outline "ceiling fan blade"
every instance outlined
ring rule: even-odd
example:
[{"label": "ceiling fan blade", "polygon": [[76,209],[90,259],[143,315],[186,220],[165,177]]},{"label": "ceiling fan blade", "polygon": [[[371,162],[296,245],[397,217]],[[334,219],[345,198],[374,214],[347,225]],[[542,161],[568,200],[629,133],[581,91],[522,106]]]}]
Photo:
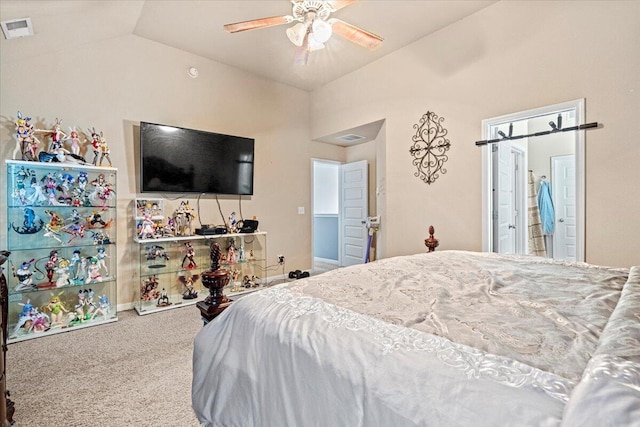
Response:
[{"label": "ceiling fan blade", "polygon": [[353,3],[357,1],[358,0],[334,0],[332,1],[328,1],[329,5],[331,6],[333,10],[338,10]]},{"label": "ceiling fan blade", "polygon": [[233,33],[251,30],[264,28],[273,26],[285,24],[292,22],[293,18],[288,15],[283,16],[278,16],[263,18],[247,21],[240,22],[229,24],[224,25],[224,29],[229,33]]},{"label": "ceiling fan blade", "polygon": [[382,43],[383,39],[377,35],[373,34],[338,19],[333,18],[328,21],[332,24],[333,32],[359,45],[370,49],[374,49]]}]

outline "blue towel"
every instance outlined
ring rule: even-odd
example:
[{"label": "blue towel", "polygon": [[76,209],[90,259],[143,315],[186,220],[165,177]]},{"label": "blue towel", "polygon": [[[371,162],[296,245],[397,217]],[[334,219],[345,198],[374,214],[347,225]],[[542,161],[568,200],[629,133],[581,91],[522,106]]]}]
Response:
[{"label": "blue towel", "polygon": [[554,233],[555,219],[555,215],[553,203],[551,195],[551,190],[548,182],[543,180],[540,184],[538,195],[538,206],[544,235],[551,235]]}]

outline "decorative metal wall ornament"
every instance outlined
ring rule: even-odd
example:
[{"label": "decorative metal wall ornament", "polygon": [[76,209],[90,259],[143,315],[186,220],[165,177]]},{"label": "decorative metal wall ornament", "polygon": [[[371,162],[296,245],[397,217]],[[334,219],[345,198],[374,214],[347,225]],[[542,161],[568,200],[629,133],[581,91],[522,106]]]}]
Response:
[{"label": "decorative metal wall ornament", "polygon": [[449,159],[445,153],[450,149],[450,142],[446,137],[448,131],[442,126],[443,118],[432,112],[427,112],[413,127],[417,129],[416,133],[412,138],[413,143],[409,151],[413,158],[413,165],[417,167],[417,171],[414,175],[430,185],[439,177],[439,173],[445,174],[447,170],[443,168],[444,163]]}]

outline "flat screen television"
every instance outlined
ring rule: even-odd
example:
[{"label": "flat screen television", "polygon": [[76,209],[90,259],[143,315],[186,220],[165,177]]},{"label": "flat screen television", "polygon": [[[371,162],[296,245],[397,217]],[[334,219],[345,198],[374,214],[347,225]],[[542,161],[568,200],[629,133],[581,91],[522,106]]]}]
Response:
[{"label": "flat screen television", "polygon": [[234,195],[253,195],[254,155],[254,139],[151,123],[141,122],[140,126],[141,166],[140,192],[159,192]]}]

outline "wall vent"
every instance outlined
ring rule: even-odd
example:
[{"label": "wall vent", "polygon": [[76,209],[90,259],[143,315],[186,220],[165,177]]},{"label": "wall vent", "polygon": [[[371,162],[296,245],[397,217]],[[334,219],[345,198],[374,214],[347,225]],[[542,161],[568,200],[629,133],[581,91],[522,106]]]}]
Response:
[{"label": "wall vent", "polygon": [[6,39],[10,39],[22,37],[29,36],[33,35],[33,30],[30,18],[23,18],[21,19],[17,19],[4,21],[0,22],[1,27],[3,32]]},{"label": "wall vent", "polygon": [[343,142],[353,142],[365,139],[365,137],[360,135],[352,134],[347,134],[335,138]]}]

